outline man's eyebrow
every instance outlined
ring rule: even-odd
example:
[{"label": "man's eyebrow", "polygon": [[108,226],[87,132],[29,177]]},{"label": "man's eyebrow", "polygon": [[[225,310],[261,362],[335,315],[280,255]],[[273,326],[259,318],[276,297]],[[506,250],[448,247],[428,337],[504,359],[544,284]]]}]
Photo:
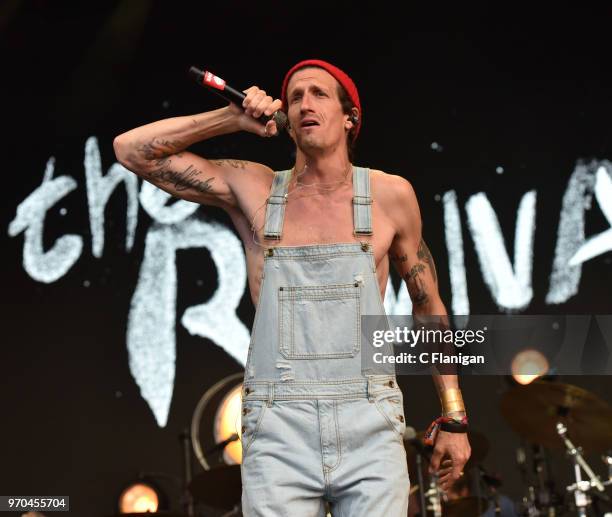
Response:
[{"label": "man's eyebrow", "polygon": [[309,87],[313,90],[316,90],[324,92],[326,92],[329,90],[324,86],[316,84],[314,84]]},{"label": "man's eyebrow", "polygon": [[[322,92],[329,93],[329,88],[323,85],[315,84],[312,84],[308,85],[307,89],[311,91],[320,91]],[[288,97],[288,98],[292,98],[297,94],[303,94],[305,88],[301,86],[297,86],[291,93]]]}]

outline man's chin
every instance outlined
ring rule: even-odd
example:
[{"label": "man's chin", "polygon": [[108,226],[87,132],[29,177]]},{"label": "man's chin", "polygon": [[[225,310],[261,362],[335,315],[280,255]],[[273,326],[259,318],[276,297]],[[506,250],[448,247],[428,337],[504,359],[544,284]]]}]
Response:
[{"label": "man's chin", "polygon": [[309,150],[313,151],[322,149],[322,145],[318,138],[314,137],[314,135],[303,135],[298,141],[299,147],[304,150]]}]

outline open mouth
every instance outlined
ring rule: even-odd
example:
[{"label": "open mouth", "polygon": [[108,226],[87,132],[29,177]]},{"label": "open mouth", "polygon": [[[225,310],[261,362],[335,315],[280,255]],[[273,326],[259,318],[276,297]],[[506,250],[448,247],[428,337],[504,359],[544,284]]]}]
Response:
[{"label": "open mouth", "polygon": [[302,128],[309,127],[318,126],[319,124],[317,121],[313,120],[304,120],[303,122],[302,120],[301,126]]}]

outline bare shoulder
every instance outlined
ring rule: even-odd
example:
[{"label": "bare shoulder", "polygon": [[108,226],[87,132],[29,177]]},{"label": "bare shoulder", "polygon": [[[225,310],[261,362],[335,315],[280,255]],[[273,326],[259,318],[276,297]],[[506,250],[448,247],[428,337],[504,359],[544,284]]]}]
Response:
[{"label": "bare shoulder", "polygon": [[399,175],[386,173],[382,171],[371,169],[371,185],[373,200],[383,212],[385,216],[394,229],[396,235],[405,235],[414,233],[415,229],[421,226],[421,216],[415,192],[410,181]]},{"label": "bare shoulder", "polygon": [[253,177],[262,179],[268,176],[272,176],[273,172],[271,168],[263,164],[246,160],[236,159],[221,158],[219,159],[210,159],[210,162],[216,166],[223,168],[236,173],[247,172]]},{"label": "bare shoulder", "polygon": [[232,171],[228,176],[228,183],[233,196],[234,203],[230,206],[223,207],[233,216],[239,216],[243,215],[248,218],[253,216],[253,211],[260,207],[269,194],[274,179],[275,171],[266,165],[260,163],[225,159],[223,160],[212,160],[213,162],[218,161],[223,161],[222,167],[228,168]]},{"label": "bare shoulder", "polygon": [[250,185],[254,183],[270,184],[274,175],[274,171],[266,165],[245,160],[229,159],[211,159],[210,162],[215,166],[226,171],[230,183],[234,186],[238,187],[245,184]]},{"label": "bare shoulder", "polygon": [[246,160],[223,158],[207,160],[212,168],[211,172],[221,179],[226,183],[229,196],[227,202],[217,205],[229,212],[241,211],[246,209],[245,205],[250,197],[259,199],[260,193],[268,190],[273,181],[274,171],[269,167],[263,164]]},{"label": "bare shoulder", "polygon": [[[267,196],[274,179],[275,171],[268,166],[260,163],[250,162],[244,162],[244,166],[237,164],[237,168],[231,174],[229,180],[230,186],[236,198],[238,205],[242,206],[250,197],[258,199],[262,194]],[[234,160],[222,160],[225,162],[231,162]]]},{"label": "bare shoulder", "polygon": [[398,175],[384,172],[380,170],[371,169],[370,173],[372,193],[375,200],[383,206],[394,211],[397,209],[404,209],[409,208],[414,209],[414,204],[418,207],[416,195],[412,185],[410,181],[403,177]]}]

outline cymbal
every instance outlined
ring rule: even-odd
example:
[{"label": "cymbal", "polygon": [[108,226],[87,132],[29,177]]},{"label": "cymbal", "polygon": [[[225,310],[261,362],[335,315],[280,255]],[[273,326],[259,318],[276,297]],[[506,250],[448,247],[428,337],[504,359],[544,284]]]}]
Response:
[{"label": "cymbal", "polygon": [[225,509],[232,509],[236,504],[240,503],[242,490],[240,465],[230,465],[217,467],[201,473],[194,477],[189,486],[189,490],[196,501],[201,502],[216,508]]},{"label": "cymbal", "polygon": [[442,512],[445,517],[457,517],[478,516],[483,514],[488,509],[489,503],[486,499],[473,496],[469,496],[443,502],[442,507]]},{"label": "cymbal", "polygon": [[603,451],[612,446],[612,409],[608,403],[588,391],[574,385],[537,381],[530,384],[513,388],[504,394],[501,401],[501,412],[514,431],[529,441],[550,448],[560,448],[565,447],[556,430],[556,424],[561,421],[568,429],[568,434],[575,446],[581,446],[584,450],[594,452]]},{"label": "cymbal", "polygon": [[[464,467],[464,471],[472,467],[481,463],[487,455],[489,450],[489,441],[483,433],[475,430],[468,430],[468,439],[471,449],[471,455],[468,461]],[[411,445],[409,441],[405,441],[407,456],[409,465],[414,465],[416,454],[416,449]],[[416,436],[421,442],[425,433],[425,430],[418,432]]]}]

